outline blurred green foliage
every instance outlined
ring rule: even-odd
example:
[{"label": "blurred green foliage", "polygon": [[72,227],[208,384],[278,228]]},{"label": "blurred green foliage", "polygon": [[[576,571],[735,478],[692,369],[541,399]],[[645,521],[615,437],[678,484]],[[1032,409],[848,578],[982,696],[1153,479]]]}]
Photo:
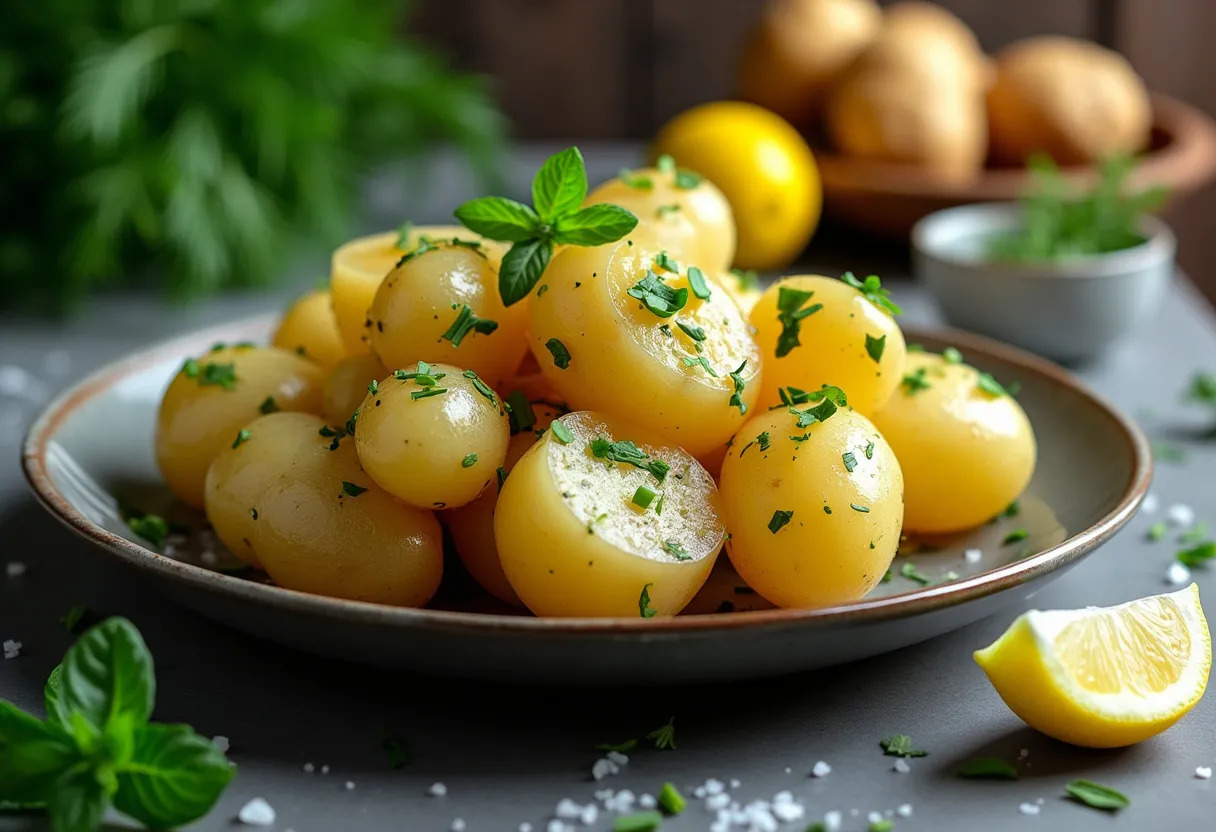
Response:
[{"label": "blurred green foliage", "polygon": [[1128,192],[1126,181],[1135,164],[1134,159],[1127,156],[1110,157],[1101,163],[1099,181],[1089,192],[1077,195],[1070,194],[1056,164],[1049,156],[1039,155],[1028,159],[1028,167],[1033,179],[1033,185],[1021,200],[1022,225],[1017,231],[995,236],[989,243],[989,255],[993,260],[1033,262],[1107,253],[1133,247],[1146,241],[1139,229],[1142,216],[1161,207],[1166,196],[1165,188],[1157,187],[1135,192]]},{"label": "blurred green foliage", "polygon": [[434,54],[400,34],[404,5],[400,0],[20,0],[3,4],[0,39],[0,306],[66,307],[95,286],[150,281],[177,297],[267,281],[294,238],[336,240],[345,232],[358,174],[379,160],[414,153],[433,140],[450,140],[465,150],[481,174],[490,175],[504,126],[480,79],[452,73]]}]

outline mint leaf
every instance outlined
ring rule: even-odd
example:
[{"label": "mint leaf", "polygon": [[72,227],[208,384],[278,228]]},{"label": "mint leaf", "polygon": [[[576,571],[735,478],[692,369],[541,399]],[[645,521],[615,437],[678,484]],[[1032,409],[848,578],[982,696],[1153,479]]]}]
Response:
[{"label": "mint leaf", "polygon": [[45,723],[23,712],[10,703],[0,700],[0,802],[10,802],[25,805],[46,803],[60,774],[78,759],[78,753],[67,734],[57,726]]},{"label": "mint leaf", "polygon": [[62,663],[53,668],[44,686],[44,699],[47,722],[66,727],[68,723],[68,713],[62,702],[60,694],[60,685],[62,673]]},{"label": "mint leaf", "polygon": [[1130,801],[1126,796],[1114,789],[1083,779],[1079,779],[1068,783],[1065,790],[1070,797],[1092,808],[1109,811],[1116,811],[1130,806]]},{"label": "mint leaf", "polygon": [[137,629],[127,619],[114,617],[86,631],[65,655],[62,665],[59,695],[62,709],[80,714],[100,734],[106,733],[107,728],[121,716],[131,718],[133,726],[146,723],[152,713],[155,691],[152,657]]},{"label": "mint leaf", "polygon": [[626,291],[628,295],[637,299],[651,312],[661,318],[670,318],[686,306],[689,293],[687,288],[674,289],[666,284],[653,272],[648,270],[644,278]]},{"label": "mint leaf", "polygon": [[100,773],[91,766],[86,765],[71,767],[57,779],[52,789],[48,804],[52,832],[94,832],[100,825],[102,816],[109,804],[109,795],[101,780]]},{"label": "mint leaf", "polygon": [[532,185],[532,199],[536,211],[546,223],[552,224],[560,217],[578,208],[587,195],[587,182],[584,163],[581,153],[577,147],[569,147],[548,158],[535,175]]},{"label": "mint leaf", "polygon": [[135,743],[131,761],[118,769],[118,788],[113,802],[117,809],[153,829],[175,828],[202,817],[210,810],[234,774],[233,767],[208,739],[198,735],[187,725],[147,724],[135,733]]},{"label": "mint leaf", "polygon": [[545,270],[552,254],[553,242],[547,239],[533,239],[515,243],[503,258],[499,275],[499,293],[504,305],[509,306],[527,297]]},{"label": "mint leaf", "polygon": [[518,242],[534,238],[539,232],[541,220],[533,209],[526,205],[504,197],[488,196],[462,203],[453,214],[464,226],[486,238],[505,241]]},{"label": "mint leaf", "polygon": [[554,226],[554,239],[556,243],[586,246],[594,246],[603,245],[620,239],[629,233],[636,227],[638,220],[634,214],[626,209],[612,204],[595,204],[556,219]]}]

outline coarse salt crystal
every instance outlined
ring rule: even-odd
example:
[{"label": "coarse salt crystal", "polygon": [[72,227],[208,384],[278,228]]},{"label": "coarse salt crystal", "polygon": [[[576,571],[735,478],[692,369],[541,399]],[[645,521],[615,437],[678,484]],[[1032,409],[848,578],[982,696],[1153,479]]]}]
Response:
[{"label": "coarse salt crystal", "polygon": [[615,751],[608,751],[606,757],[608,760],[619,766],[623,766],[629,763],[629,757],[622,753]]},{"label": "coarse salt crystal", "polygon": [[1187,566],[1177,561],[1173,561],[1166,570],[1165,581],[1168,585],[1177,586],[1188,583],[1191,579],[1191,572]]},{"label": "coarse salt crystal", "polygon": [[0,396],[7,396],[15,398],[24,398],[35,403],[45,398],[47,394],[45,385],[29,372],[22,368],[14,365],[0,366]]},{"label": "coarse salt crystal", "polygon": [[349,780],[345,782],[344,786],[346,790],[354,790],[356,786],[354,782]]},{"label": "coarse salt crystal", "polygon": [[1028,757],[1031,751],[1027,748],[1021,748],[1018,755],[1020,759],[1024,759]]},{"label": "coarse salt crystal", "polygon": [[596,760],[592,767],[592,775],[594,780],[598,781],[610,775],[618,774],[620,768],[610,760],[603,758]]},{"label": "coarse salt crystal", "polygon": [[772,808],[772,812],[775,817],[782,822],[790,822],[804,818],[804,807],[799,804],[792,801],[775,802]]},{"label": "coarse salt crystal", "polygon": [[615,811],[623,813],[631,810],[636,801],[635,793],[628,789],[623,789],[616,793],[612,801],[612,807]]},{"label": "coarse salt crystal", "polygon": [[910,765],[904,758],[897,758],[893,765],[893,771],[900,773],[908,773],[912,770]]},{"label": "coarse salt crystal", "polygon": [[557,818],[566,819],[575,819],[579,817],[581,813],[582,807],[569,798],[563,798],[557,805],[554,813]]},{"label": "coarse salt crystal", "polygon": [[1198,766],[1195,770],[1195,778],[1206,780],[1211,779],[1212,775],[1212,768],[1207,766]]},{"label": "coarse salt crystal", "polygon": [[722,793],[725,789],[725,783],[714,778],[710,778],[705,781],[704,785],[705,791],[707,795],[714,795]]},{"label": "coarse salt crystal", "polygon": [[20,577],[25,574],[27,568],[25,563],[18,561],[11,561],[6,564],[6,573],[7,577],[12,578]]},{"label": "coarse salt crystal", "polygon": [[839,832],[843,822],[843,817],[841,812],[836,810],[826,812],[823,819],[826,832]]},{"label": "coarse salt crystal", "polygon": [[883,818],[882,814],[877,811],[872,811],[868,814],[867,819],[870,824],[878,824],[882,822]]},{"label": "coarse salt crystal", "polygon": [[307,773],[312,773],[316,770],[314,764],[310,762],[306,762],[303,766],[303,771]]},{"label": "coarse salt crystal", "polygon": [[548,823],[546,828],[547,832],[565,832],[570,828],[559,819],[553,819]]},{"label": "coarse salt crystal", "polygon": [[454,818],[450,826],[451,832],[465,832],[466,828],[466,823],[463,818],[458,818]]},{"label": "coarse salt crystal", "polygon": [[275,823],[276,813],[272,806],[263,797],[255,797],[243,806],[238,813],[238,819],[243,825],[270,826]]},{"label": "coarse salt crystal", "polygon": [[811,776],[818,778],[826,777],[832,770],[831,766],[822,760],[815,763],[811,771]]},{"label": "coarse salt crystal", "polygon": [[733,789],[737,788],[741,786],[741,781],[736,778],[731,778],[729,782],[729,786]]},{"label": "coarse salt crystal", "polygon": [[222,735],[217,735],[212,738],[212,743],[215,748],[222,753],[225,753],[229,750],[230,746],[229,738]]},{"label": "coarse salt crystal", "polygon": [[730,804],[731,800],[730,795],[725,793],[722,793],[709,796],[705,800],[705,808],[711,811],[718,811],[724,809]]},{"label": "coarse salt crystal", "polygon": [[1041,806],[1035,803],[1023,802],[1018,807],[1018,811],[1023,814],[1031,816],[1038,815],[1041,810]]},{"label": "coarse salt crystal", "polygon": [[903,818],[911,817],[913,813],[913,808],[911,804],[904,803],[900,805],[896,810],[897,815]]},{"label": "coarse salt crystal", "polygon": [[967,564],[977,564],[981,562],[983,555],[982,550],[975,548],[971,548],[964,551],[964,559]]},{"label": "coarse salt crystal", "polygon": [[320,770],[323,775],[330,773],[330,766],[327,764],[323,764]]},{"label": "coarse salt crystal", "polygon": [[18,657],[23,647],[22,642],[10,639],[3,642],[2,647],[5,659],[12,659]]},{"label": "coarse salt crystal", "polygon": [[657,805],[657,800],[655,796],[648,793],[644,793],[638,797],[638,805],[643,809],[654,809]]},{"label": "coarse salt crystal", "polygon": [[447,793],[447,788],[445,784],[441,782],[436,782],[429,787],[427,792],[429,796],[438,797],[444,797]]},{"label": "coarse salt crystal", "polygon": [[1195,512],[1190,506],[1183,504],[1175,504],[1170,506],[1167,512],[1167,517],[1170,522],[1178,526],[1190,526],[1194,523],[1195,517]]},{"label": "coarse salt crystal", "polygon": [[703,786],[698,786],[693,789],[693,796],[698,799],[702,799],[707,796],[707,792]]},{"label": "coarse salt crystal", "polygon": [[784,768],[784,773],[788,774],[792,772],[792,768],[788,766],[787,766],[785,767]]},{"label": "coarse salt crystal", "polygon": [[1149,493],[1144,498],[1141,504],[1141,510],[1143,513],[1150,514],[1155,512],[1159,505],[1159,498],[1153,493]]},{"label": "coarse salt crystal", "polygon": [[580,822],[586,826],[594,825],[598,817],[599,811],[597,807],[593,804],[588,804],[583,807],[579,817]]},{"label": "coarse salt crystal", "polygon": [[527,822],[521,822],[518,829],[518,832],[532,832],[532,825]]}]

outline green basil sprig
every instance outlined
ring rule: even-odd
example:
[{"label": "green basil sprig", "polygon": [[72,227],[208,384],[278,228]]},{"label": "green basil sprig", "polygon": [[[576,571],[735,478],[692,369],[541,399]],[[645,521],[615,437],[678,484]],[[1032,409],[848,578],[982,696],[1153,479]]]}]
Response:
[{"label": "green basil sprig", "polygon": [[547,159],[535,176],[532,185],[532,207],[504,197],[488,196],[465,202],[453,214],[466,227],[486,238],[513,243],[500,265],[499,290],[504,305],[510,306],[526,297],[539,280],[552,255],[555,244],[598,246],[621,239],[637,226],[637,216],[624,208],[609,204],[596,204],[580,208],[588,189],[583,158],[577,147],[570,147]]},{"label": "green basil sprig", "polygon": [[111,618],[85,632],[68,651],[61,665],[53,670],[44,689],[47,719],[39,720],[5,701],[0,701],[0,804],[46,808],[53,832],[93,832],[109,806],[151,828],[162,829],[184,825],[208,813],[235,772],[221,751],[189,726],[149,723],[156,695],[152,657],[137,629],[124,618]]}]

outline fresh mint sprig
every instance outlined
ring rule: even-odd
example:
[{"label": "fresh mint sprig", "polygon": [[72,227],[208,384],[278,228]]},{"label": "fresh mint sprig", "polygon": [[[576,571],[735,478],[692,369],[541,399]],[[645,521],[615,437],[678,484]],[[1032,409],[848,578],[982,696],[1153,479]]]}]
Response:
[{"label": "fresh mint sprig", "polygon": [[98,828],[109,806],[151,828],[161,829],[182,826],[208,813],[234,774],[234,768],[213,744],[187,726],[149,722],[156,696],[152,657],[137,629],[124,618],[111,618],[85,632],[68,651],[61,665],[53,670],[45,688],[46,720],[39,720],[6,701],[0,701],[0,803],[46,809],[53,832],[90,832]]},{"label": "fresh mint sprig", "polygon": [[581,207],[588,189],[583,157],[577,147],[569,147],[547,159],[535,176],[532,185],[532,207],[504,197],[488,196],[466,202],[456,209],[455,216],[466,227],[486,238],[513,243],[500,266],[499,291],[504,305],[509,306],[525,298],[536,285],[548,264],[556,244],[587,246],[598,246],[621,239],[637,225],[637,217],[625,208],[609,204],[597,204]]}]

